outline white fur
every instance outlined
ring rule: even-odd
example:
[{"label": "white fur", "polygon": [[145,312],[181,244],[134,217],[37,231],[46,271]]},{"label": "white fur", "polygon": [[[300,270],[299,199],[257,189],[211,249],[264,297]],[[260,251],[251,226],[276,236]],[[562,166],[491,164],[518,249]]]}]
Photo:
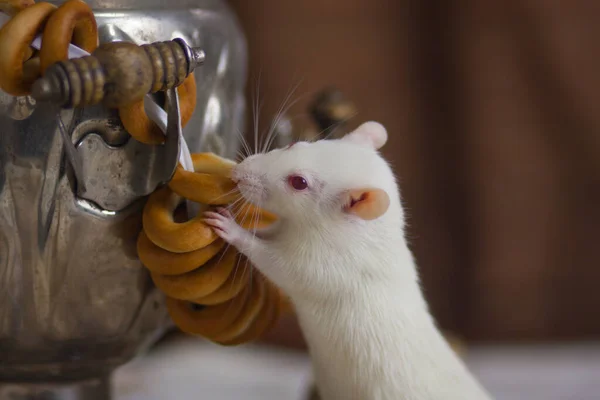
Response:
[{"label": "white fur", "polygon": [[[219,228],[222,236],[248,256],[251,262],[288,294],[295,306],[312,358],[318,387],[322,400],[483,400],[489,398],[445,341],[434,323],[420,289],[415,264],[404,237],[404,217],[396,180],[389,166],[377,151],[387,140],[385,129],[377,123],[367,123],[343,139],[304,143],[247,158],[235,168],[234,175],[245,198],[279,215],[280,221],[269,231],[252,236],[230,221],[211,222]],[[343,211],[343,195],[348,189],[381,188],[390,196],[390,207],[384,215],[372,221],[364,221]],[[295,192],[288,183],[287,176],[298,173],[308,180],[310,187],[307,191]]]}]

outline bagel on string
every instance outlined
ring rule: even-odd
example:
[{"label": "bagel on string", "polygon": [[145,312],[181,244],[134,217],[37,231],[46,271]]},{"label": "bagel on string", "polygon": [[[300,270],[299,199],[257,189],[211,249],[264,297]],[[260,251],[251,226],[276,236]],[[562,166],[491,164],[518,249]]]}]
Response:
[{"label": "bagel on string", "polygon": [[39,54],[40,60],[40,69],[42,73],[52,64],[68,59],[68,50],[71,43],[91,54],[97,48],[99,43],[97,25],[92,9],[83,0],[67,0],[50,15],[46,23],[43,31],[42,42]]},{"label": "bagel on string", "polygon": [[203,297],[191,300],[192,303],[208,306],[222,303],[230,300],[236,296],[250,283],[251,275],[250,268],[245,268],[246,264],[244,264],[244,268],[239,268],[241,263],[237,263],[235,272],[230,274],[228,280],[223,283],[217,290]]},{"label": "bagel on string", "polygon": [[178,275],[187,273],[206,263],[214,256],[225,247],[225,243],[221,238],[204,247],[196,250],[185,253],[174,253],[164,249],[154,244],[143,231],[138,235],[137,248],[140,260],[151,273],[163,275]]},{"label": "bagel on string", "polygon": [[[30,45],[36,36],[41,33],[44,26],[52,13],[56,10],[56,6],[49,3],[38,3],[18,11],[0,30],[0,60],[0,88],[7,93],[14,96],[29,95],[33,81],[39,77],[39,60],[31,59],[33,52]],[[26,75],[24,69],[34,70]],[[29,68],[23,65],[28,64]]]},{"label": "bagel on string", "polygon": [[[192,154],[193,171],[187,171],[179,164],[173,178],[165,187],[159,189],[149,196],[143,212],[143,229],[138,238],[137,248],[140,259],[149,271],[156,286],[167,295],[167,307],[173,321],[185,333],[201,336],[222,345],[237,345],[258,339],[274,326],[281,313],[291,311],[290,304],[278,289],[263,277],[258,282],[256,277],[258,273],[234,248],[228,247],[201,218],[201,213],[186,221],[177,221],[175,209],[187,199],[201,204],[202,209],[234,203],[232,209],[238,223],[246,229],[265,228],[277,220],[276,216],[253,205],[239,202],[239,193],[230,178],[230,171],[236,163],[211,153]],[[249,215],[257,218],[245,218]]]},{"label": "bagel on string", "polygon": [[151,194],[144,208],[143,229],[138,238],[138,254],[143,263],[150,271],[154,283],[167,297],[167,308],[175,324],[185,333],[201,336],[221,345],[237,345],[258,339],[272,327],[282,313],[291,310],[281,291],[249,264],[247,259],[234,248],[224,244],[201,218],[202,213],[185,221],[177,221],[173,214],[176,208],[184,199],[200,203],[202,209],[230,205],[237,222],[246,229],[255,229],[269,226],[277,220],[276,216],[253,205],[240,203],[240,195],[230,177],[231,170],[237,163],[211,153],[192,154],[194,171],[185,171],[180,164],[169,184]]},{"label": "bagel on string", "polygon": [[213,293],[223,285],[229,278],[238,262],[238,255],[234,248],[229,247],[226,251],[214,257],[208,262],[201,267],[187,273],[178,275],[159,275],[152,272],[151,276],[156,286],[169,296],[181,300],[188,300],[199,299]]},{"label": "bagel on string", "polygon": [[[144,101],[143,100],[118,108],[120,118],[124,127],[130,135],[140,142],[151,145],[156,145],[164,143],[165,139],[164,133],[161,130],[147,115],[144,108]],[[194,74],[192,72],[176,90],[178,94],[180,106],[181,126],[185,127],[191,118],[196,107],[197,93],[196,83]]]},{"label": "bagel on string", "polygon": [[[67,59],[68,49],[71,42],[89,52],[94,51],[98,45],[98,38],[96,22],[91,8],[84,2],[80,0],[69,0],[57,7],[51,3],[43,2],[34,4],[28,1],[0,0],[0,9],[13,13],[11,18],[0,30],[0,88],[12,96],[22,96],[30,94],[32,84],[50,64]],[[35,37],[43,33],[42,44],[39,56],[31,57],[34,53],[30,45]]]}]

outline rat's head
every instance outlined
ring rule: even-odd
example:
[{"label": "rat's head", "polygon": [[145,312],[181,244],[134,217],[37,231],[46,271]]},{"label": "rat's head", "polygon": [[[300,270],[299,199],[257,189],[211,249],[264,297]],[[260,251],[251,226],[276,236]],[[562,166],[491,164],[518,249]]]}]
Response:
[{"label": "rat's head", "polygon": [[323,220],[357,218],[368,220],[376,219],[386,212],[390,203],[389,196],[396,186],[391,170],[377,151],[387,142],[387,132],[383,126],[375,122],[367,122],[359,126],[356,130],[337,140],[322,140],[314,142],[299,142],[282,149],[273,150],[265,154],[258,154],[248,157],[233,169],[232,178],[236,181],[243,196],[251,202],[283,218],[291,220]]}]

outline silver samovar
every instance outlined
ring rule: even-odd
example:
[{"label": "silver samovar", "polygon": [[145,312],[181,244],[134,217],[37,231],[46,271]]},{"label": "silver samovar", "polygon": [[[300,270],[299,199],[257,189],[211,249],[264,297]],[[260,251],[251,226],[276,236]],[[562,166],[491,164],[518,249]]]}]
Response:
[{"label": "silver samovar", "polygon": [[[110,376],[114,370],[151,346],[172,324],[164,306],[162,295],[153,285],[136,255],[136,238],[141,229],[141,212],[147,195],[170,177],[178,161],[172,147],[144,145],[132,139],[124,130],[116,113],[100,106],[62,111],[58,120],[56,109],[27,97],[16,98],[0,92],[0,400],[67,399],[105,400],[110,398]],[[197,103],[194,115],[183,131],[191,152],[210,151],[233,158],[239,149],[238,132],[243,129],[247,59],[245,38],[232,12],[222,0],[87,0],[95,13],[101,42],[128,41],[143,44],[180,38],[205,52],[205,61],[194,71],[197,84]],[[63,144],[59,121],[63,122],[81,161],[85,190],[78,186],[78,178],[68,162],[68,147]]]}]

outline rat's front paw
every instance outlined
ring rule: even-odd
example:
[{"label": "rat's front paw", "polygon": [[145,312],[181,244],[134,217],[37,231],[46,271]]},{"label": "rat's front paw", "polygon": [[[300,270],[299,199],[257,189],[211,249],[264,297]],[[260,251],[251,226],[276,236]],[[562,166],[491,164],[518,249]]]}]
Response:
[{"label": "rat's front paw", "polygon": [[230,211],[224,208],[219,208],[216,212],[208,211],[204,213],[205,223],[213,228],[216,234],[226,241],[228,243],[239,248],[243,243],[247,236],[251,236],[248,232],[238,225]]}]

